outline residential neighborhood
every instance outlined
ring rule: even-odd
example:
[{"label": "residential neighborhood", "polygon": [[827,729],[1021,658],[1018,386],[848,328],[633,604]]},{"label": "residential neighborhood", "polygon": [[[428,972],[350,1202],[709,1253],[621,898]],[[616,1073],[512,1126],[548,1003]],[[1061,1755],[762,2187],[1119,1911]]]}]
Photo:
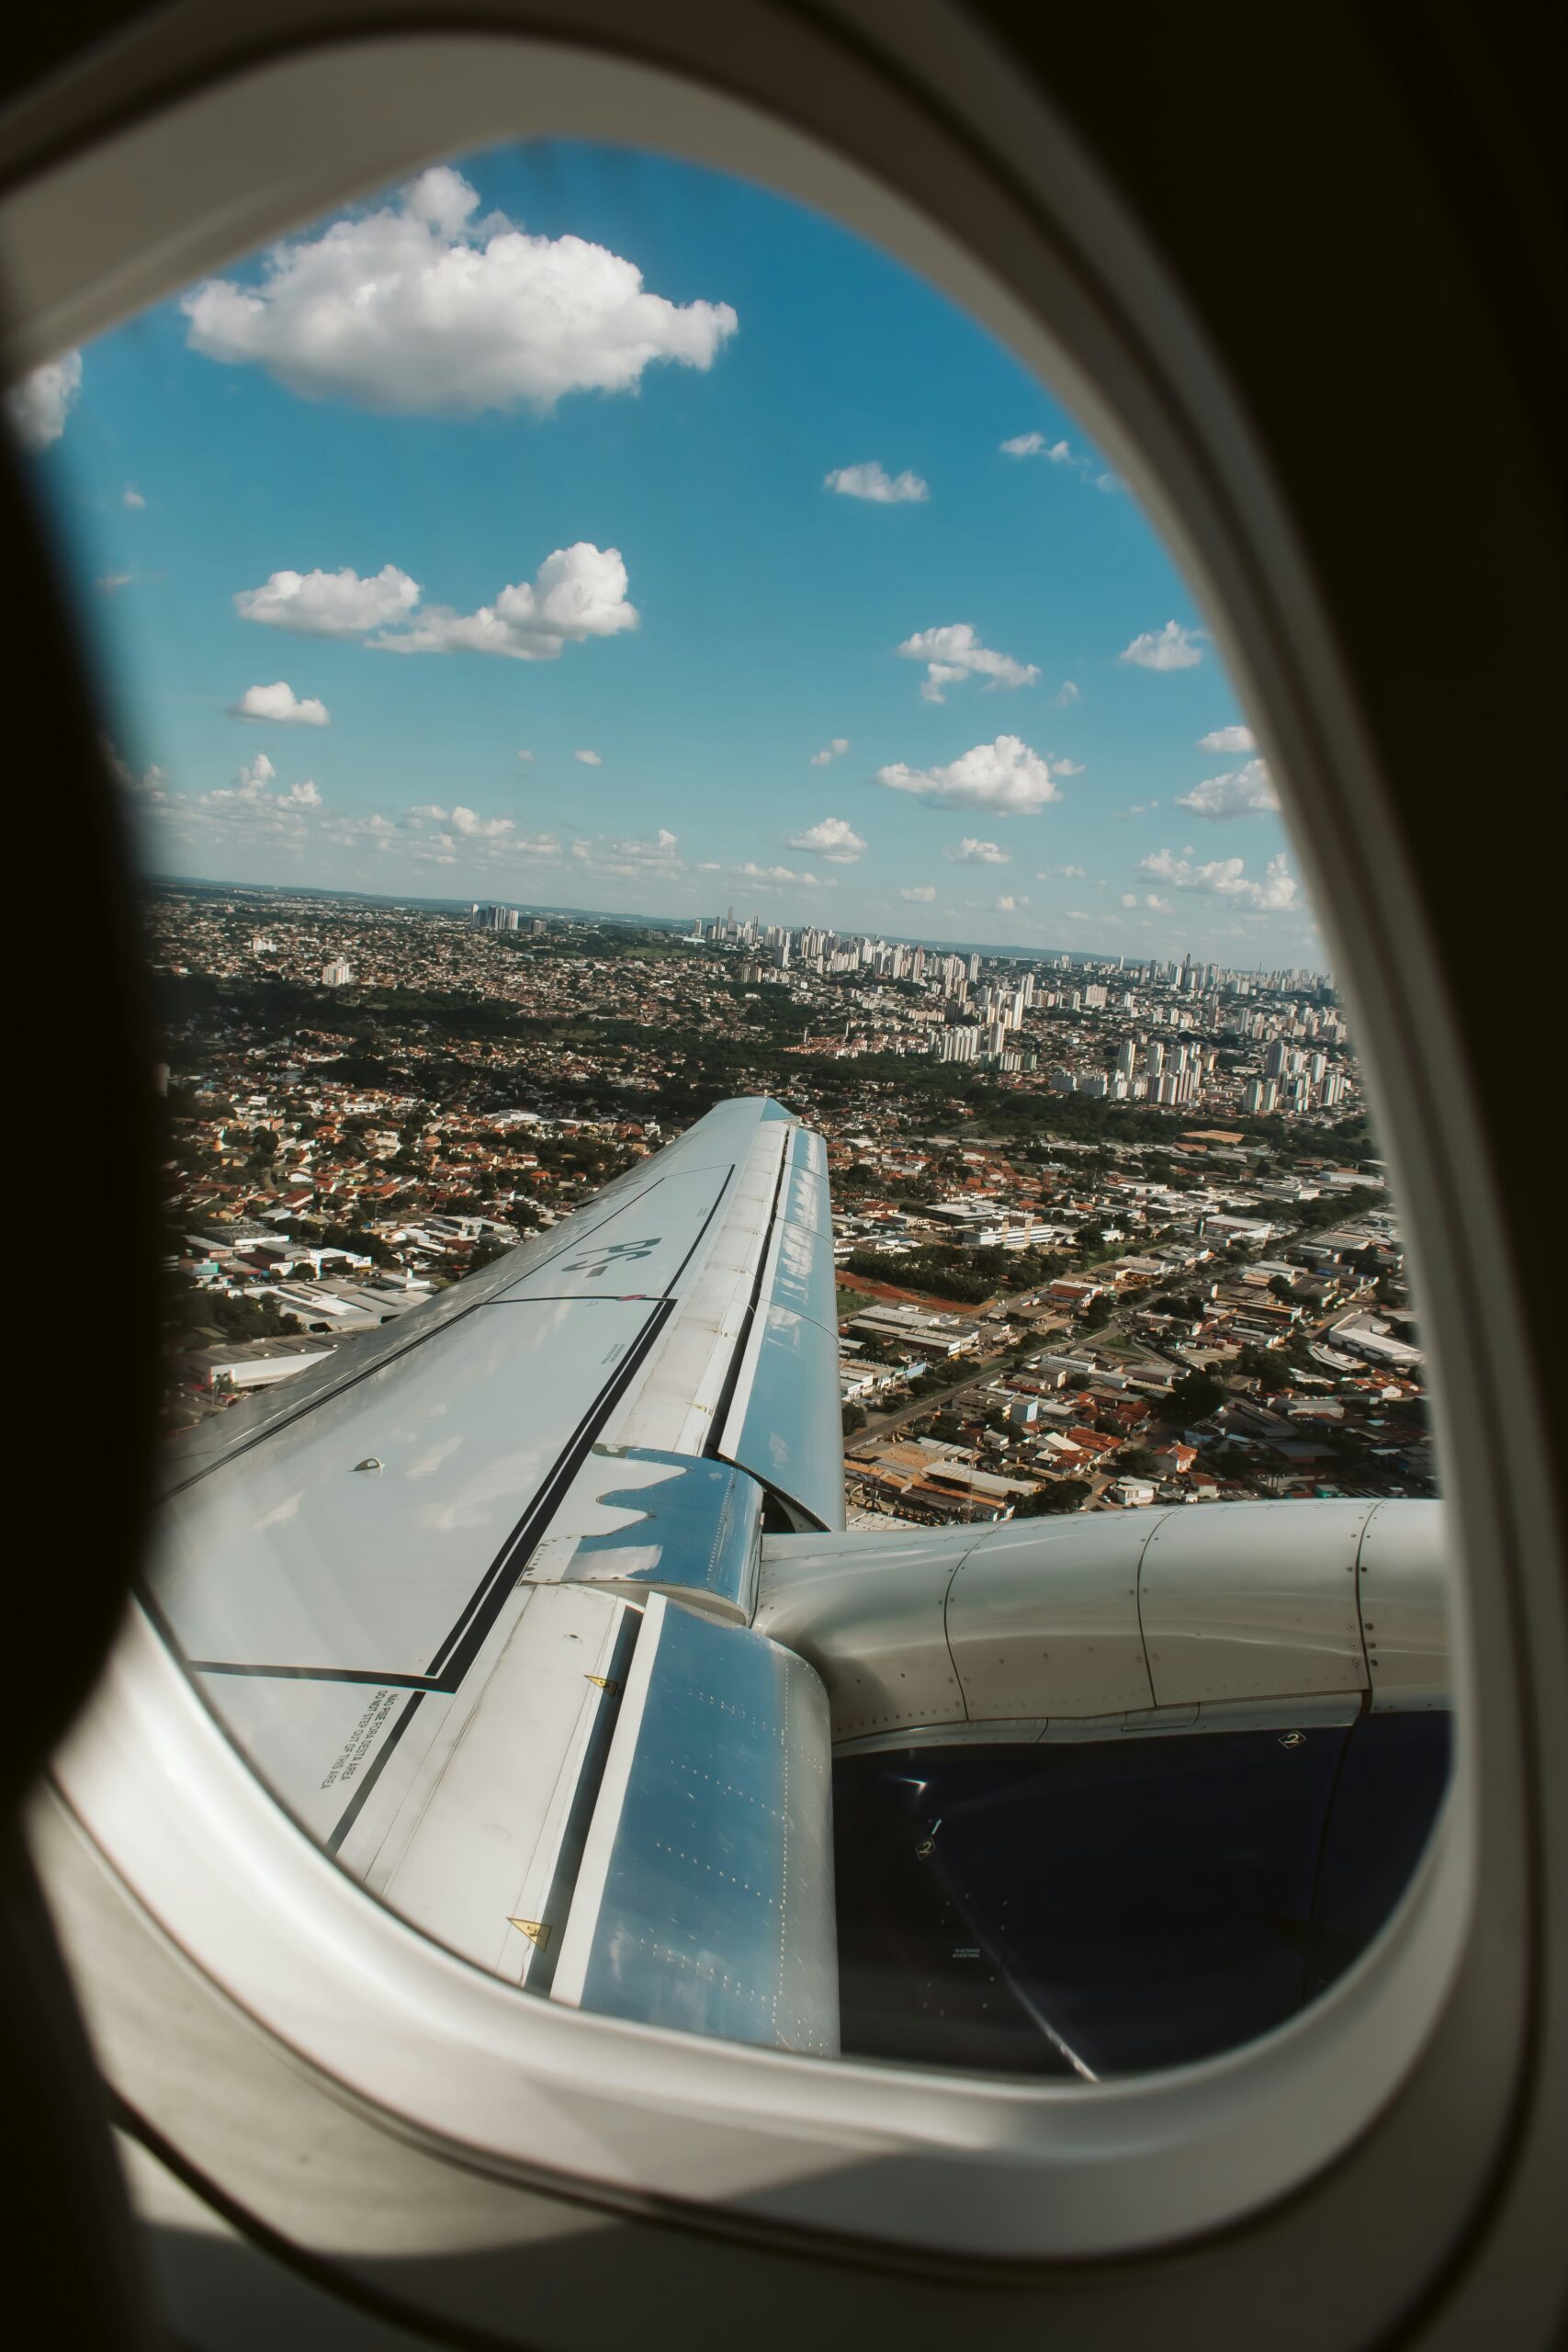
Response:
[{"label": "residential neighborhood", "polygon": [[[1402,1244],[1337,1010],[1320,975],[1238,976],[1188,966],[1092,978],[1094,960],[1019,973],[902,945],[716,922],[712,933],[486,908],[444,909],[185,885],[155,895],[151,918],[165,1048],[169,1425],[176,1429],[310,1367],[558,1220],[729,1093],[775,1092],[827,1138],[834,1208],[848,1509],[875,1524],[925,1524],[1271,1495],[1424,1494],[1433,1490],[1420,1348],[1404,1285]],[[959,990],[1001,1028],[988,1061],[933,1053]],[[1113,1075],[1105,1087],[1060,1083],[1065,1057],[1098,1053]],[[1270,1060],[1280,1066],[1271,1108],[1238,1109]]]}]

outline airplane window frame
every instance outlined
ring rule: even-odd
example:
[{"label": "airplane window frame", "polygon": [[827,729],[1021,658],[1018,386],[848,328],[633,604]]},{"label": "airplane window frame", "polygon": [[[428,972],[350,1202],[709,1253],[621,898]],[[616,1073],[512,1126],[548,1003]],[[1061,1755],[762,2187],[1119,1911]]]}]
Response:
[{"label": "airplane window frame", "polygon": [[[244,67],[243,42],[194,90],[152,78],[122,125],[18,174],[0,201],[0,252],[17,318],[11,359],[18,372],[286,228],[412,168],[528,131],[645,143],[746,175],[831,213],[941,285],[1077,408],[1184,564],[1286,792],[1302,862],[1346,990],[1401,1204],[1432,1351],[1438,1450],[1468,1589],[1490,1600],[1456,1626],[1460,1736],[1451,1798],[1416,1882],[1371,1953],[1303,2018],[1220,2061],[1092,2091],[795,2059],[536,2008],[423,1941],[314,1852],[239,1761],[146,1622],[133,1618],[93,1708],[57,1764],[56,1786],[84,1834],[195,1971],[319,2075],[413,2133],[524,2176],[565,2173],[579,2194],[707,2209],[785,2231],[1018,2263],[1160,2248],[1253,2215],[1321,2173],[1386,2110],[1417,2111],[1412,2086],[1440,2073],[1461,2005],[1487,2062],[1448,2190],[1461,2211],[1506,2130],[1529,2028],[1522,1768],[1511,1699],[1526,1531],[1548,1525],[1531,1401],[1497,1338],[1511,1306],[1478,1125],[1445,1037],[1445,1002],[1353,695],[1276,488],[1213,357],[1156,261],[1070,135],[1017,85],[991,90],[1017,178],[1007,186],[931,107],[853,76],[818,89],[805,29],[786,77],[795,128],[760,109],[769,61],[750,64],[752,101],[698,79],[695,60],[645,61],[506,34],[389,32],[369,9],[355,39]],[[528,2109],[497,2119],[493,2085],[510,2052],[529,2094]],[[349,74],[366,145],[350,153],[338,74]],[[207,1868],[191,1871],[192,1818],[210,1831]],[[739,20],[725,31],[727,79],[740,84]],[[83,1988],[109,2043],[124,2036],[90,1984]],[[343,1999],[328,1998],[322,1951],[343,1961]],[[301,119],[332,124],[336,149],[299,135]],[[279,164],[281,125],[294,148],[331,163]],[[1480,1939],[1482,1913],[1521,1931]]]}]

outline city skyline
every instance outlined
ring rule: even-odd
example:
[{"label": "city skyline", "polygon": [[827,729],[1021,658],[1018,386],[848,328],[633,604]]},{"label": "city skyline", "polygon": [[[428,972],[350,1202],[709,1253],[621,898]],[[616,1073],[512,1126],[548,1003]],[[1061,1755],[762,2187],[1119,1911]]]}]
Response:
[{"label": "city skyline", "polygon": [[688,166],[553,141],[440,168],[295,237],[29,379],[17,403],[90,612],[118,756],[143,818],[149,865],[212,881],[573,904],[668,920],[732,903],[762,919],[1037,953],[1195,954],[1243,967],[1324,961],[1267,774],[1196,605],[1134,502],[1077,424],[999,345],[896,263],[783,199]]}]

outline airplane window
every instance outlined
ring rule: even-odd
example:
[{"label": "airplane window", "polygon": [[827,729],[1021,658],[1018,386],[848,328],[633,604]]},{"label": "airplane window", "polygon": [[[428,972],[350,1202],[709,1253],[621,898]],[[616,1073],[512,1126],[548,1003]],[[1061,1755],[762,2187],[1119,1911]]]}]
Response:
[{"label": "airplane window", "polygon": [[456,159],[299,231],[22,381],[9,401],[73,581],[141,870],[166,1123],[164,1500],[143,1599],[210,1709],[284,1806],[367,1890],[440,1943],[537,1999],[787,2050],[1094,2082],[1202,2059],[1282,2026],[1356,1963],[1401,1899],[1443,1798],[1450,1743],[1441,1510],[1404,1242],[1348,1019],[1292,848],[1276,778],[1201,610],[1123,482],[1057,399],[946,298],[837,224],[761,188],[650,154],[542,141]]}]

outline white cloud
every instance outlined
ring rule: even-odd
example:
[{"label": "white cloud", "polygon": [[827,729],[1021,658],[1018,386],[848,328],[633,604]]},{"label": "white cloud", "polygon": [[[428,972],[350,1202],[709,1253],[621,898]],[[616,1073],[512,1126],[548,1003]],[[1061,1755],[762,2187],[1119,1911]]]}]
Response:
[{"label": "white cloud", "polygon": [[381,411],[478,413],[525,403],[544,413],[572,390],[635,390],[647,366],[664,359],[706,370],[739,322],[730,305],[699,300],[681,307],[648,291],[633,263],[579,237],[530,235],[498,212],[475,220],[478,195],[455,169],[440,166],[425,171],[383,209],[336,220],[320,234],[272,249],[259,286],[209,280],[183,299],[191,347],[222,362],[260,364],[289,389],[309,398],[340,397]]},{"label": "white cloud", "polygon": [[1121,661],[1153,671],[1170,672],[1197,666],[1202,659],[1201,650],[1195,641],[1195,633],[1170,620],[1159,631],[1145,633],[1134,639],[1119,657]]},{"label": "white cloud", "polygon": [[151,765],[139,775],[131,769],[110,738],[104,737],[100,740],[106,761],[114,778],[124,789],[154,805],[165,803],[170,797],[164,788],[167,782],[165,772],[156,765]]},{"label": "white cloud", "polygon": [[231,708],[231,715],[241,718],[324,727],[330,723],[330,715],[323,702],[314,697],[297,697],[288,682],[278,681],[272,684],[257,684],[247,688]]},{"label": "white cloud", "polygon": [[939,703],[945,699],[943,688],[973,675],[982,676],[990,689],[1001,686],[1017,687],[1032,683],[1039,675],[1038,668],[984,647],[970,623],[940,626],[916,633],[897,647],[899,656],[927,662],[927,677],[920,690],[923,700]]},{"label": "white cloud", "polygon": [[145,498],[133,485],[127,485],[122,494],[121,503],[125,508],[134,511],[143,510],[147,503]]},{"label": "white cloud", "polygon": [[849,864],[857,861],[868,846],[866,842],[855,832],[846,820],[837,818],[827,818],[787,841],[790,848],[819,855],[833,863]]},{"label": "white cloud", "polygon": [[817,876],[809,871],[797,872],[782,865],[775,865],[765,868],[751,861],[747,861],[732,869],[739,879],[771,888],[790,885],[821,888]]},{"label": "white cloud", "polygon": [[1280,804],[1263,761],[1253,757],[1237,769],[1207,779],[1184,795],[1177,796],[1175,805],[1201,819],[1217,820],[1277,811]]},{"label": "white cloud", "polygon": [[574,750],[572,756],[575,761],[587,766],[597,767],[603,764],[602,756],[592,749],[584,748]]},{"label": "white cloud", "polygon": [[1001,453],[1019,458],[1039,455],[1050,462],[1058,464],[1074,462],[1072,452],[1065,438],[1048,446],[1043,434],[1032,432],[1005,441],[999,445]]},{"label": "white cloud", "polygon": [[529,749],[519,749],[515,755],[518,762],[525,763],[532,763],[535,758],[533,751]]},{"label": "white cloud", "polygon": [[404,619],[417,604],[421,592],[418,584],[405,572],[389,563],[376,575],[363,578],[347,567],[333,574],[317,569],[307,575],[289,570],[275,571],[262,587],[241,592],[232,598],[234,611],[243,619],[309,635],[355,637]]},{"label": "white cloud", "polygon": [[1134,909],[1137,907],[1139,901],[1136,894],[1132,892],[1121,893],[1120,903],[1124,909]]},{"label": "white cloud", "polygon": [[445,607],[425,607],[397,630],[383,630],[369,641],[378,649],[409,654],[468,650],[525,661],[554,660],[568,643],[609,636],[638,627],[640,616],[626,596],[627,574],[619,550],[581,542],[552,552],[539,566],[534,582],[505,586],[492,604],[463,616]]},{"label": "white cloud", "polygon": [[80,351],[73,350],[30,372],[6,394],[12,427],[26,448],[36,453],[49,447],[62,435],[69,409],[81,387],[83,366]]},{"label": "white cloud", "polygon": [[1253,751],[1256,747],[1254,736],[1249,728],[1240,724],[1222,726],[1198,740],[1197,747],[1211,752],[1228,753]]},{"label": "white cloud", "polygon": [[1050,775],[1047,761],[1015,736],[1003,734],[990,743],[976,745],[950,764],[921,771],[899,763],[879,769],[875,781],[888,788],[931,799],[942,806],[984,808],[999,814],[1032,814],[1061,796]]},{"label": "white cloud", "polygon": [[468,840],[502,840],[515,832],[514,820],[504,816],[486,820],[466,806],[455,805],[450,813],[449,821],[452,831],[461,838]]},{"label": "white cloud", "polygon": [[1056,869],[1041,869],[1036,872],[1034,877],[1038,881],[1045,881],[1055,878],[1086,878],[1086,870],[1079,865],[1066,865]]},{"label": "white cloud", "polygon": [[136,576],[133,572],[108,572],[97,578],[96,584],[100,591],[108,595],[115,594],[125,586],[133,582]]},{"label": "white cloud", "polygon": [[966,836],[956,849],[946,849],[942,854],[947,862],[1001,865],[1011,862],[1010,855],[997,843]]},{"label": "white cloud", "polygon": [[1081,691],[1077,683],[1066,680],[1052,698],[1055,707],[1066,708],[1079,698]]},{"label": "white cloud", "polygon": [[933,886],[911,886],[899,891],[899,898],[906,902],[928,904],[935,900],[936,891]]},{"label": "white cloud", "polygon": [[1257,911],[1279,911],[1295,905],[1299,887],[1282,853],[1269,859],[1260,877],[1247,877],[1243,859],[1235,857],[1193,866],[1187,855],[1162,849],[1141,860],[1138,874],[1181,890],[1228,898]]},{"label": "white cloud", "polygon": [[570,855],[581,870],[593,874],[629,878],[645,878],[654,876],[673,876],[686,870],[677,853],[677,835],[662,827],[648,839],[614,839],[600,837],[593,841],[579,840],[571,843]]},{"label": "white cloud", "polygon": [[1073,776],[1084,773],[1083,763],[1067,759],[1060,759],[1053,757],[1050,763],[1054,774],[1058,776]]},{"label": "white cloud", "polygon": [[241,618],[308,635],[362,639],[377,649],[409,654],[469,650],[525,661],[555,660],[568,644],[637,628],[640,616],[626,598],[627,576],[619,550],[581,542],[553,551],[539,566],[533,582],[504,586],[492,604],[465,616],[443,606],[420,607],[421,587],[410,575],[389,563],[374,576],[362,578],[353,571],[275,571],[263,586],[236,594],[232,605]]},{"label": "white cloud", "polygon": [[929,485],[919,477],[908,469],[892,478],[879,462],[872,461],[835,469],[825,476],[825,487],[839,494],[879,503],[923,502],[929,498]]},{"label": "white cloud", "polygon": [[843,754],[849,748],[849,739],[837,738],[832,740],[828,746],[811,755],[809,763],[814,766],[826,766],[836,757]]},{"label": "white cloud", "polygon": [[1014,913],[1030,904],[1027,896],[999,896],[995,902],[995,911],[1002,913]]},{"label": "white cloud", "polygon": [[265,752],[262,752],[241,769],[231,785],[193,797],[157,795],[167,819],[176,821],[186,820],[208,825],[242,827],[292,847],[302,842],[306,831],[306,812],[320,811],[325,804],[313,780],[299,780],[285,790],[272,791],[277,776],[274,764]]},{"label": "white cloud", "polygon": [[397,842],[400,829],[395,822],[378,812],[358,820],[336,815],[322,828],[322,837],[333,845],[346,847],[367,844],[381,853],[389,853]]}]

